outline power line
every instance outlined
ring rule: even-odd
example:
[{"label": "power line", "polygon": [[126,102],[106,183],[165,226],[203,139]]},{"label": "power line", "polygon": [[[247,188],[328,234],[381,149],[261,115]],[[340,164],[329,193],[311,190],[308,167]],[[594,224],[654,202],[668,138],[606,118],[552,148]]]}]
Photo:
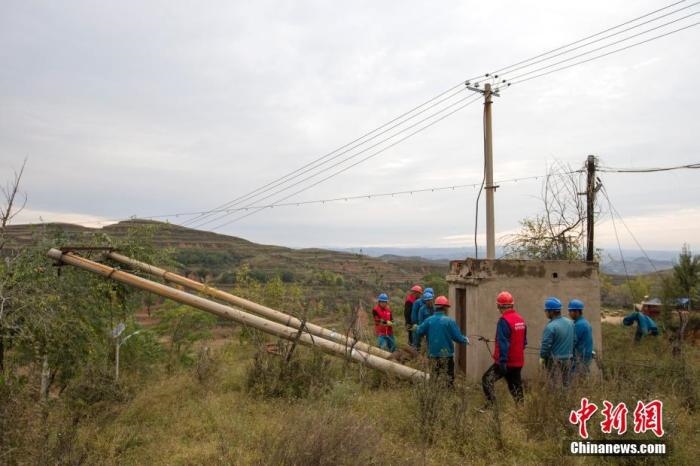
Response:
[{"label": "power line", "polygon": [[602,189],[602,192],[606,199],[611,210],[611,216],[616,214],[622,223],[625,228],[628,232],[643,254],[648,261],[654,271],[658,276],[659,272],[653,262],[648,255],[624,220],[612,203],[610,199],[607,191],[604,185],[601,185]]},{"label": "power line", "polygon": [[[392,147],[398,144],[441,121],[457,112],[479,100],[481,96],[476,96],[478,97],[458,107],[454,110],[442,116],[434,121],[398,140],[393,143],[366,157],[361,160],[339,170],[332,174],[310,185],[280,199],[274,202],[281,202],[295,195],[305,191],[327,180],[356,166],[365,161],[378,155]],[[259,212],[261,210],[256,210],[252,212],[219,225],[213,228],[214,230],[238,221]]]},{"label": "power line", "polygon": [[611,31],[644,18],[673,7],[682,3],[688,0],[682,0],[670,4],[658,9],[614,26],[599,32],[570,43],[540,54],[530,58],[502,68],[501,68],[489,74],[493,75],[508,71],[512,71],[512,68],[550,54],[567,48]]},{"label": "power line", "polygon": [[[447,191],[453,191],[458,189],[473,188],[480,186],[481,182],[467,184],[458,184],[443,186],[437,186],[390,192],[359,194],[348,195],[329,198],[281,203],[274,203],[263,205],[256,205],[249,207],[236,207],[213,210],[178,212],[146,216],[142,215],[133,215],[129,217],[113,218],[95,217],[90,223],[103,224],[109,224],[129,220],[152,220],[194,216],[209,212],[219,213],[224,212],[230,213],[246,211],[256,209],[265,209],[279,207],[298,207],[315,204],[330,204],[336,202],[389,197]],[[547,174],[496,180],[494,184],[516,183],[522,181],[536,180],[547,177]],[[567,174],[581,172],[581,169],[564,173]]]},{"label": "power line", "polygon": [[[522,73],[510,79],[514,83],[520,78],[570,61],[610,47],[656,30],[684,20],[698,14],[698,12],[696,12],[676,19],[643,31],[624,38],[596,48],[587,51],[542,67]],[[519,81],[523,82],[524,80]]]},{"label": "power line", "polygon": [[633,292],[631,282],[626,263],[622,250],[617,230],[614,216],[613,211],[609,197],[606,195],[606,199],[607,199],[611,214],[611,218],[620,256],[623,266],[625,273],[626,281],[633,301],[636,299]]},{"label": "power line", "polygon": [[[285,187],[281,187],[299,176],[304,175],[315,170],[317,167],[306,170],[285,181],[258,193],[259,194],[247,199],[248,202],[271,189],[275,191],[251,202],[259,202],[274,196],[280,193],[288,190],[310,179],[320,175],[380,145],[423,123],[455,106],[472,98],[472,93],[444,107],[430,115],[373,144],[330,165],[308,176]],[[218,217],[202,222],[197,222],[199,226],[203,226],[223,218],[224,217]],[[323,163],[324,164],[331,161],[341,155],[346,154],[349,150],[339,154]],[[239,204],[242,202],[228,203],[230,206]],[[351,149],[357,148],[357,145]]]},{"label": "power line", "polygon": [[603,167],[597,169],[601,172],[614,173],[648,173],[669,171],[683,169],[700,169],[700,163],[694,163],[690,164],[675,166],[668,167],[646,168],[625,168]]},{"label": "power line", "polygon": [[[218,206],[215,209],[226,207],[235,202],[239,202],[252,195],[256,194],[272,185],[288,178],[339,152],[344,150],[356,143],[356,145],[348,150],[358,146],[366,142],[360,143],[362,140],[413,113],[417,110],[439,99],[457,89],[460,88],[457,92],[399,123],[388,130],[376,135],[368,140],[371,140],[380,135],[402,124],[427,110],[444,101],[465,90],[463,86],[464,82],[460,82],[459,84],[455,85],[424,102],[414,107],[380,126],[379,126],[346,144],[280,177],[264,185],[234,199]],[[208,216],[205,212],[202,217]],[[193,218],[191,221],[198,220]]]},{"label": "power line", "polygon": [[509,83],[513,85],[522,83],[560,71],[582,64],[601,58],[647,43],[696,26],[700,23],[693,23],[693,24],[656,36],[606,53],[562,67],[517,81]]},{"label": "power line", "polygon": [[[496,73],[501,73],[501,78],[504,71],[511,73],[530,67],[536,64],[548,61],[560,56],[568,54],[574,51],[605,40],[635,29],[645,25],[659,20],[695,6],[700,2],[697,2],[641,23],[581,45],[569,49],[569,47],[618,28],[649,16],[660,11],[685,2],[684,0],[663,8],[626,22],[622,24],[569,44],[532,58],[491,73],[495,78],[499,78]],[[560,50],[564,50],[554,55],[546,56]],[[602,47],[605,48],[616,44],[612,43]],[[595,51],[594,49],[587,54]],[[651,29],[646,32],[648,32],[655,29]],[[667,22],[665,25],[671,24]]]}]

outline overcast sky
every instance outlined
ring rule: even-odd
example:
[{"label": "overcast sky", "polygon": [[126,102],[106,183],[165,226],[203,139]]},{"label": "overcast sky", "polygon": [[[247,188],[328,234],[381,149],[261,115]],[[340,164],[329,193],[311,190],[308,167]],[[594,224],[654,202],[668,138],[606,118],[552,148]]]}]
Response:
[{"label": "overcast sky", "polygon": [[[28,156],[22,188],[29,198],[26,209],[14,222],[73,221],[92,225],[112,219],[206,210],[240,196],[339,147],[464,80],[523,60],[667,5],[670,1],[515,2],[416,1],[294,2],[76,1],[44,2],[3,0],[0,4],[0,176],[6,181]],[[698,135],[700,26],[628,50],[509,88],[493,100],[495,180],[541,175],[556,159],[579,169],[589,153],[599,157],[601,165],[616,167],[668,166],[700,162]],[[293,246],[468,246],[473,245],[475,188],[451,191],[266,210],[216,230],[257,242]],[[479,102],[367,161],[290,199],[301,201],[481,182],[483,159],[482,106]],[[678,250],[685,241],[700,249],[700,170],[644,174],[600,174],[613,203],[644,248]],[[496,227],[499,238],[517,229],[519,219],[541,212],[541,179],[502,184],[496,194]],[[598,223],[598,246],[608,248],[617,245],[608,215]],[[696,15],[640,39],[697,22]],[[617,224],[623,247],[636,248],[630,235]],[[700,11],[697,5],[647,27]],[[484,232],[483,197],[478,230]],[[683,2],[669,12],[693,3]]]}]

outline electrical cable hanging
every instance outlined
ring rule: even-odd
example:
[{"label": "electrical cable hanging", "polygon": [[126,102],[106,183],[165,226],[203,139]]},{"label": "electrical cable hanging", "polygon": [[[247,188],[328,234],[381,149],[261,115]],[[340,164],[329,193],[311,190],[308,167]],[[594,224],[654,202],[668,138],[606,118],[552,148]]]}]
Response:
[{"label": "electrical cable hanging", "polygon": [[[434,121],[424,126],[393,143],[366,157],[361,160],[339,170],[330,175],[276,201],[274,202],[281,202],[291,197],[314,187],[319,184],[364,162],[376,156],[400,143],[432,126],[459,111],[474,103],[480,99],[480,95],[477,98],[467,102],[448,113],[440,117]],[[215,230],[223,227],[259,212],[264,209],[257,209],[252,212],[219,225],[212,229]]]},{"label": "electrical cable hanging", "polygon": [[524,77],[553,67],[602,50],[606,49],[610,47],[662,28],[689,18],[698,14],[698,12],[696,12],[682,17],[662,24],[624,38],[573,56],[553,63],[548,65],[525,72],[508,79],[514,84],[519,79]]},{"label": "electrical cable hanging", "polygon": [[700,23],[694,23],[687,26],[673,30],[669,32],[655,36],[650,38],[612,51],[571,64],[533,76],[528,77],[520,80],[511,82],[510,85],[520,84],[534,79],[552,74],[578,65],[586,63],[635,47],[682,31],[699,25]]},{"label": "electrical cable hanging", "polygon": [[611,214],[611,218],[614,232],[616,240],[618,247],[618,249],[625,273],[626,280],[630,293],[633,303],[636,298],[633,291],[629,274],[626,262],[623,254],[619,237],[617,230],[614,216],[610,202],[609,197],[605,196],[608,202],[608,204]]},{"label": "electrical cable hanging", "polygon": [[[461,109],[470,104],[474,94],[473,93],[456,101],[399,131],[363,149],[336,162],[285,187],[278,186],[279,188],[261,198],[255,199],[253,203],[262,201],[289,190],[336,167],[357,157],[385,143],[407,131],[443,113],[458,104],[468,101],[465,105],[458,107],[456,111],[447,113],[445,117],[449,116]],[[352,164],[348,168],[355,166],[371,158],[389,148],[409,138],[407,136],[388,146],[371,156],[363,158],[360,162]],[[215,217],[204,222],[198,223],[197,227],[200,227],[222,219],[228,215],[224,214]],[[410,134],[409,137],[444,119],[443,117]],[[250,207],[252,203],[248,203],[245,207]],[[314,183],[310,187],[315,186],[320,183]],[[328,177],[321,180],[324,181],[331,177]],[[287,197],[281,200],[289,198]]]},{"label": "electrical cable hanging", "polygon": [[[380,126],[375,128],[350,142],[276,179],[266,184],[217,207],[215,209],[223,208],[242,201],[277,183],[285,180],[291,176],[310,168],[315,164],[328,158],[339,152],[347,149],[345,153],[397,127],[441,103],[466,90],[464,86],[464,82],[460,82],[419,105],[414,107]],[[398,123],[390,128],[368,139],[368,137],[387,127],[431,103],[450,93],[458,88],[456,92]],[[204,214],[199,217],[205,217],[209,214]],[[192,219],[188,222],[193,222],[198,219]]]},{"label": "electrical cable hanging", "polygon": [[688,0],[680,0],[653,11],[608,28],[604,30],[567,44],[537,55],[528,59],[520,61],[516,63],[496,70],[488,74],[492,76],[501,73],[501,74],[508,71],[512,72],[512,68],[562,50],[585,41],[614,30],[623,26],[627,25],[678,5],[686,2]]},{"label": "electrical cable hanging", "polygon": [[648,173],[668,171],[683,169],[700,169],[700,163],[694,163],[690,164],[676,166],[655,168],[625,168],[603,167],[598,168],[598,172],[613,173]]},{"label": "electrical cable hanging", "polygon": [[605,197],[611,210],[611,215],[617,215],[621,222],[643,254],[651,266],[655,273],[660,276],[659,272],[655,265],[647,253],[631,230],[627,225],[623,218],[614,206],[611,201],[608,193],[603,185],[601,191]]}]

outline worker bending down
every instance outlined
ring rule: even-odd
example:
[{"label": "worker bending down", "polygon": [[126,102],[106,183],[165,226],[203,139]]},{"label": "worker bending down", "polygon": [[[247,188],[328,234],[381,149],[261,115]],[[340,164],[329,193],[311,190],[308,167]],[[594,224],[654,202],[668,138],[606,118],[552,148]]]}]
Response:
[{"label": "worker bending down", "polygon": [[635,341],[640,341],[642,337],[647,335],[658,336],[659,333],[657,325],[651,317],[638,311],[634,311],[634,312],[623,318],[623,325],[630,326],[637,322],[637,329],[635,335]]}]

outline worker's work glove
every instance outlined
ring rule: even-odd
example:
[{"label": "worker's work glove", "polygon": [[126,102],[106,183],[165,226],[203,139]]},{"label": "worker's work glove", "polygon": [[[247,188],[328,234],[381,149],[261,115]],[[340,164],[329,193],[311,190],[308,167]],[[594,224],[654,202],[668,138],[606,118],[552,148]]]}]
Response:
[{"label": "worker's work glove", "polygon": [[597,359],[597,354],[595,350],[593,350],[592,353],[592,359]]},{"label": "worker's work glove", "polygon": [[544,358],[540,357],[539,360],[539,365],[540,367],[544,367],[545,366],[545,362],[546,362]]},{"label": "worker's work glove", "polygon": [[413,324],[411,328],[411,330],[416,331],[418,329],[418,325],[417,324]]},{"label": "worker's work glove", "polygon": [[387,321],[386,324],[388,326],[392,326],[394,325],[393,321]]}]

